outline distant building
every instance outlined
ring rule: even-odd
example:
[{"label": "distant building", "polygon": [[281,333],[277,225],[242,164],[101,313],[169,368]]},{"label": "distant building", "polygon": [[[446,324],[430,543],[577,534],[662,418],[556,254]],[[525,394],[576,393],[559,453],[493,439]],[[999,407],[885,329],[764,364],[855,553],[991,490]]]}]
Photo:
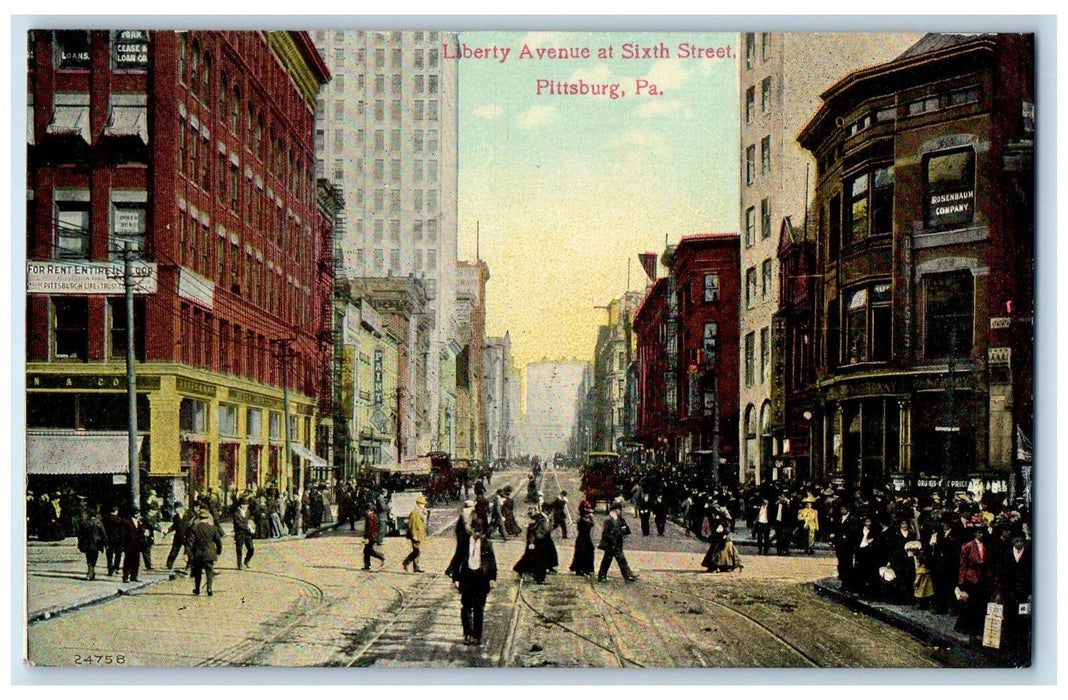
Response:
[{"label": "distant building", "polygon": [[485,401],[483,364],[485,355],[486,284],[490,277],[489,269],[484,261],[479,260],[475,262],[460,262],[458,268],[457,309],[462,350],[457,356],[455,369],[457,398],[455,414],[447,423],[446,429],[449,435],[448,449],[457,458],[483,460],[485,450]]},{"label": "distant building", "polygon": [[525,381],[526,393],[526,403],[524,416],[524,440],[522,452],[543,460],[547,458],[551,460],[557,453],[566,454],[572,433],[577,420],[575,399],[589,364],[573,360],[567,361],[543,360],[527,364]]},{"label": "distant building", "polygon": [[457,224],[458,62],[443,60],[442,46],[457,43],[457,34],[432,31],[332,31],[310,32],[334,77],[315,101],[315,164],[318,175],[336,182],[345,192],[343,256],[343,273],[347,278],[410,277],[422,280],[428,301],[425,311],[431,331],[426,376],[428,401],[426,433],[419,434],[420,450],[447,449],[448,435],[442,424],[455,418],[455,363],[461,348],[456,311],[457,275]]},{"label": "distant building", "polygon": [[594,404],[593,409],[594,430],[592,440],[594,448],[601,451],[621,452],[634,437],[634,400],[635,388],[632,373],[634,358],[635,340],[632,327],[633,317],[641,299],[641,292],[629,291],[619,298],[611,301],[607,306],[607,323],[599,327],[594,356],[593,373]]}]

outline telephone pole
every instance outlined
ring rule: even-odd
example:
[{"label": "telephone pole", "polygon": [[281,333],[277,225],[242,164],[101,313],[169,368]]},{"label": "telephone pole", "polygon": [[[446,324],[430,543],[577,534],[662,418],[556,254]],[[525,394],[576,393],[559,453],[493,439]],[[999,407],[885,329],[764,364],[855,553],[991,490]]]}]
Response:
[{"label": "telephone pole", "polygon": [[131,508],[139,508],[139,496],[140,486],[139,479],[137,405],[136,398],[134,310],[132,268],[134,252],[129,241],[125,241],[123,250],[124,268],[124,288],[126,315],[126,338],[127,342],[126,357],[126,374],[128,405],[128,465]]},{"label": "telephone pole", "polygon": [[[288,375],[288,367],[290,356],[290,338],[272,340],[278,347],[281,366],[283,397],[283,421],[284,445],[283,472],[289,477],[291,473],[291,453],[290,430]],[[302,462],[299,472],[297,497],[298,501],[296,512],[296,525],[297,533],[302,532],[302,523],[303,515],[302,511],[304,490],[304,467]]]}]

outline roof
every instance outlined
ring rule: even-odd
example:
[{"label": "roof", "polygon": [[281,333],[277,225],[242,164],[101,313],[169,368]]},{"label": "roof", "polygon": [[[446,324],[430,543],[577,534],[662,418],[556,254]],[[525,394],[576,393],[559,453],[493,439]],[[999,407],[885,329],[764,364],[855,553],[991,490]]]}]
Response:
[{"label": "roof", "polygon": [[899,55],[895,60],[900,60],[956,46],[970,41],[985,34],[979,33],[929,33]]}]

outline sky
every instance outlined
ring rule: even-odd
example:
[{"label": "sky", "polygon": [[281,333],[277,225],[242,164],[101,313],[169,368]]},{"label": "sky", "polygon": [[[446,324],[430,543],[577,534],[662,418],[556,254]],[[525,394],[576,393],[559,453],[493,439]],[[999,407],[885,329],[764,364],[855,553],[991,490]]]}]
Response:
[{"label": "sky", "polygon": [[[643,251],[663,252],[665,243],[693,233],[738,229],[737,35],[733,33],[575,33],[475,32],[459,34],[459,63],[459,258],[473,261],[477,252],[491,270],[487,290],[487,336],[510,334],[517,367],[543,358],[592,360],[597,327],[606,321],[605,305],[629,289],[642,290],[648,281],[636,258]],[[558,82],[581,86],[618,84],[618,96],[549,94]],[[721,58],[694,58],[679,48],[683,42],[695,47],[723,49]],[[551,58],[545,49],[588,49],[589,58]]]}]

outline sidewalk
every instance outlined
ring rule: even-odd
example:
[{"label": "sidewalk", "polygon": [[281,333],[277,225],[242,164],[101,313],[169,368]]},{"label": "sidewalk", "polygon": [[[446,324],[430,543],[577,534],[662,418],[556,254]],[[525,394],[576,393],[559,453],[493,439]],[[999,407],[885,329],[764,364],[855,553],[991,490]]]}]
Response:
[{"label": "sidewalk", "polygon": [[[138,582],[123,583],[120,572],[108,577],[105,553],[101,552],[96,569],[96,580],[90,581],[85,580],[86,568],[84,555],[77,550],[77,539],[73,536],[60,541],[44,542],[31,540],[26,543],[26,622],[30,623],[69,611],[103,602],[124,594],[146,588],[162,581],[172,580],[186,574],[164,568],[172,543],[173,534],[165,537],[158,537],[151,556],[154,566],[153,570],[146,570],[142,560]],[[315,537],[327,530],[337,528],[339,524],[334,516],[331,522],[300,535],[288,535],[278,539],[262,541],[281,542]],[[232,523],[223,521],[224,542],[232,542]],[[176,565],[185,563],[185,555],[179,555]]]},{"label": "sidewalk", "polygon": [[[906,631],[924,642],[950,651],[963,665],[993,667],[1006,665],[1000,652],[971,642],[967,636],[954,631],[955,616],[948,614],[940,615],[914,606],[894,604],[862,598],[854,593],[844,590],[836,576],[815,581],[812,586],[816,593],[856,611]],[[731,538],[736,546],[756,547],[756,541],[743,522],[738,522]],[[834,552],[831,543],[817,541],[813,548],[818,552]],[[798,555],[798,549],[792,548],[791,555]],[[775,556],[773,546],[772,553],[765,556]]]}]

